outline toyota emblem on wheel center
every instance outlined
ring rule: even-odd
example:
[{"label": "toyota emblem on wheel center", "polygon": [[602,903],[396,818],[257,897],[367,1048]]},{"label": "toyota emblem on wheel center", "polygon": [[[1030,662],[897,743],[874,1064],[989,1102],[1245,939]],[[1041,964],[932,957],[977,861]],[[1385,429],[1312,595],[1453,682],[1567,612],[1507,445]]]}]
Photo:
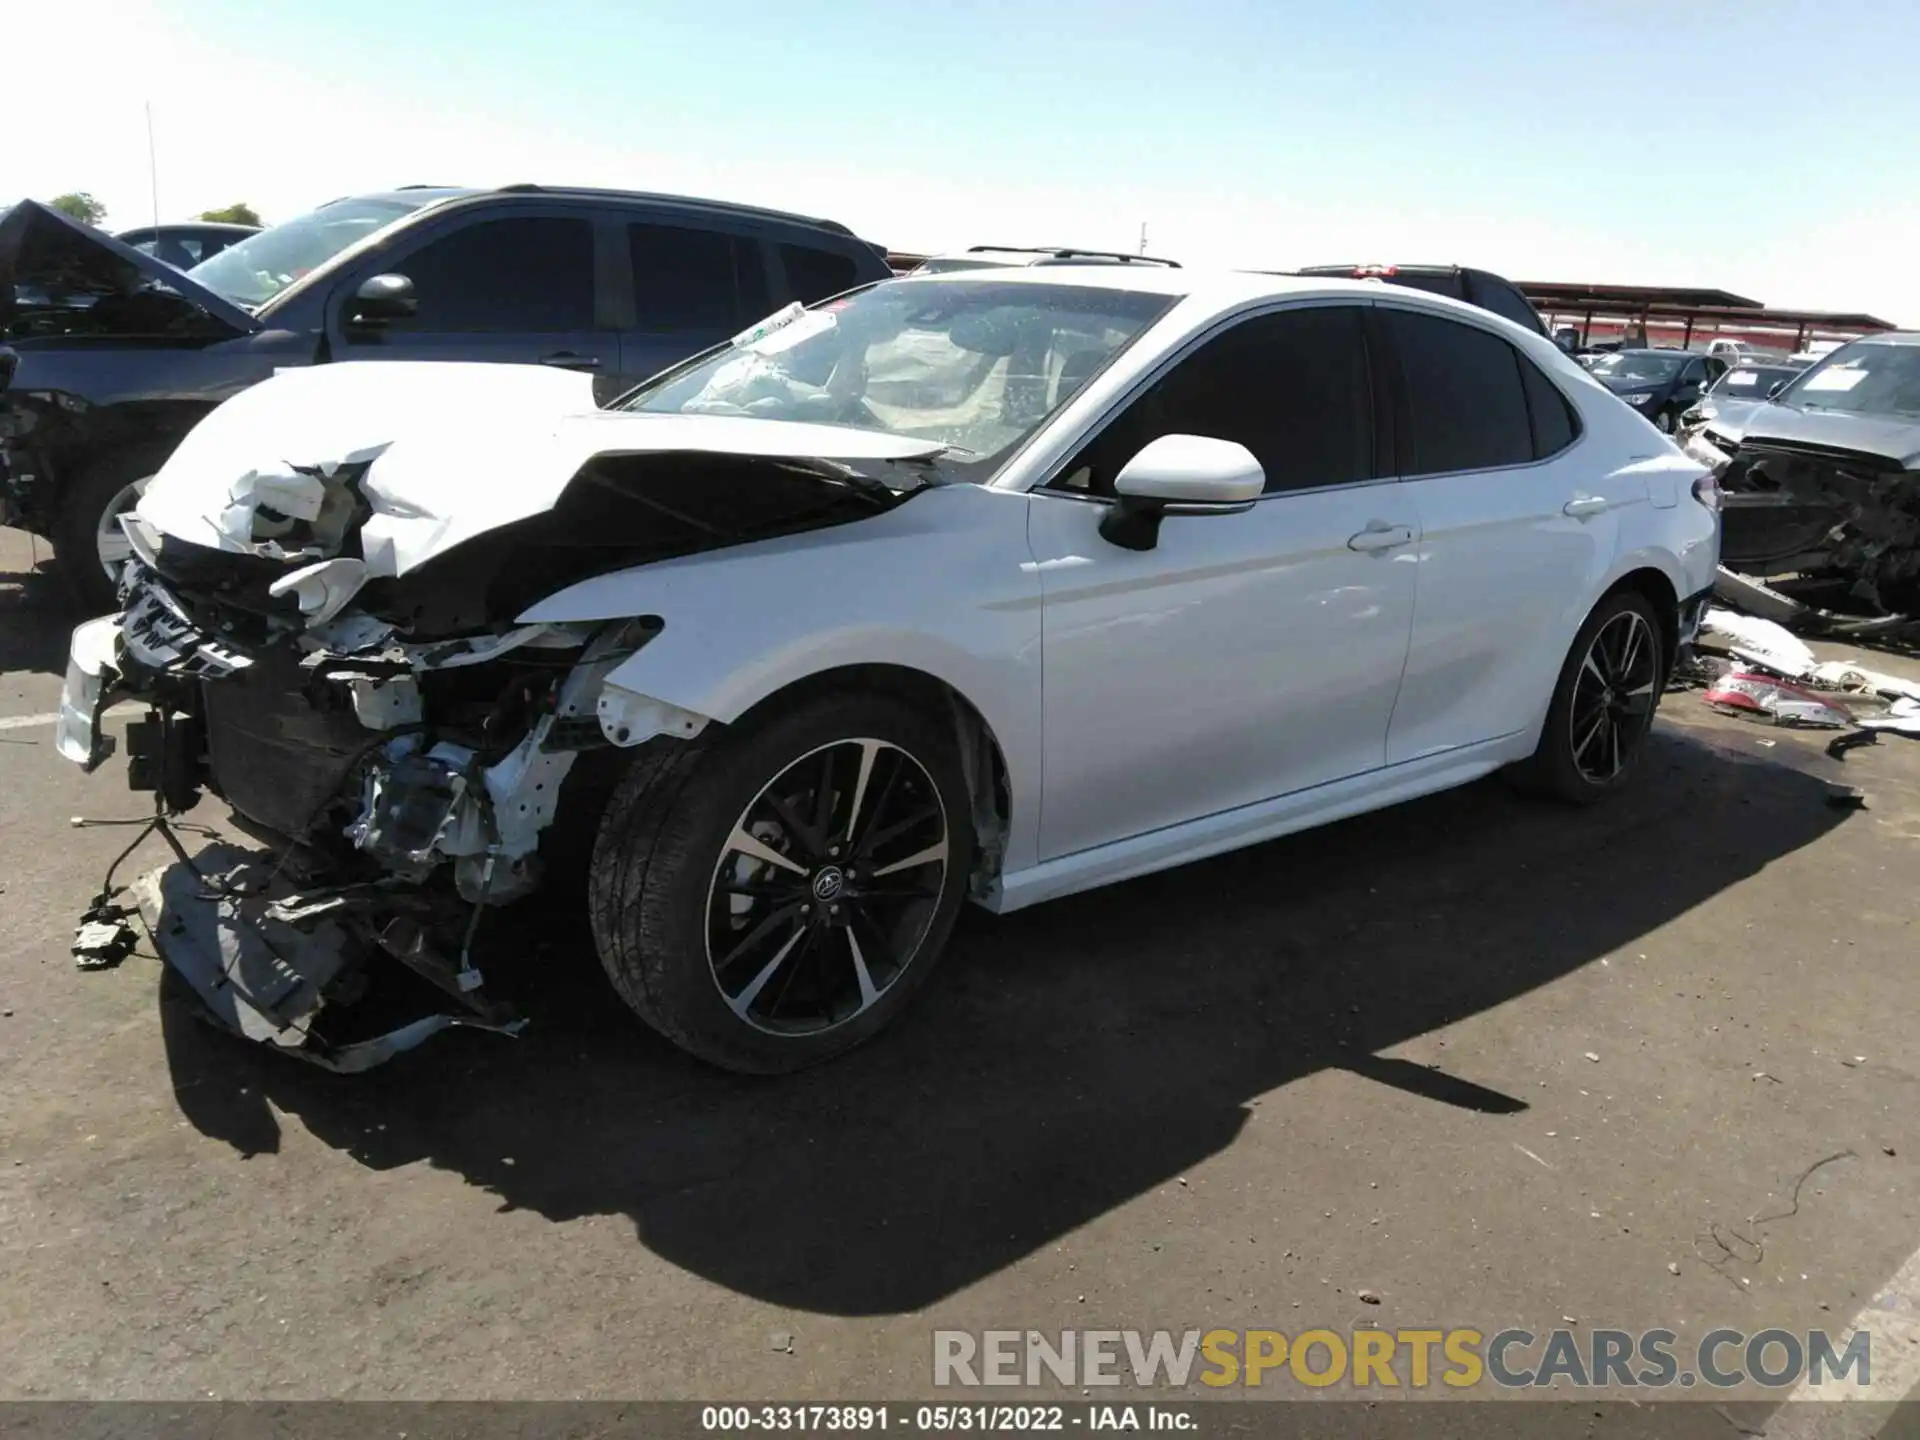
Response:
[{"label": "toyota emblem on wheel center", "polygon": [[812,892],[815,898],[823,902],[831,902],[839,897],[845,884],[842,869],[830,866],[818,871],[812,882]]}]

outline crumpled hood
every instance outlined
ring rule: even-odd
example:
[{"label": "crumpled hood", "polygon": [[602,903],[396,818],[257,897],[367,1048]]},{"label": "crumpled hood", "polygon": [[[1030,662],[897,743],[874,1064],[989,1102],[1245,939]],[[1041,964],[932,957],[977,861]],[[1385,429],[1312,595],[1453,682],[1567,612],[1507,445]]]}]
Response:
[{"label": "crumpled hood", "polygon": [[546,367],[473,363],[370,361],[287,370],[225,402],[195,427],[158,472],[137,507],[139,517],[168,536],[233,553],[261,554],[254,523],[262,509],[312,522],[329,502],[327,480],[338,468],[366,465],[360,488],[374,511],[359,531],[366,576],[399,576],[473,536],[549,510],[586,463],[598,456],[679,451],[828,460],[906,460],[940,453],[942,444],[841,427],[710,415],[660,415],[596,410],[590,376]]},{"label": "crumpled hood", "polygon": [[1725,412],[1710,423],[1730,439],[1763,445],[1770,441],[1845,449],[1893,460],[1910,469],[1920,464],[1920,420],[1856,415],[1836,412],[1807,410],[1767,401],[1722,423]]}]

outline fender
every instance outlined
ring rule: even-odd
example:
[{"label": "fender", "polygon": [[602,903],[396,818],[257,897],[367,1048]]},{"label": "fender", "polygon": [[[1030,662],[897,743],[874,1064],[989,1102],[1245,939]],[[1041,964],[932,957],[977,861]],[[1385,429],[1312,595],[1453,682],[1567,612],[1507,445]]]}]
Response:
[{"label": "fender", "polygon": [[[693,734],[708,720],[729,723],[796,682],[838,667],[881,664],[917,670],[949,685],[978,711],[999,742],[1008,770],[1012,825],[1005,865],[1011,870],[1031,863],[1037,849],[1041,759],[1041,584],[1027,543],[1027,496],[957,483],[934,488],[871,520],[657,563],[590,579],[545,598],[518,617],[523,625],[657,617],[663,627],[644,647],[609,674],[606,685],[625,714],[651,714],[659,723],[628,735],[630,745],[653,733]],[[659,702],[685,715],[638,706],[631,697]],[[938,583],[929,583],[928,556],[939,554]]]}]

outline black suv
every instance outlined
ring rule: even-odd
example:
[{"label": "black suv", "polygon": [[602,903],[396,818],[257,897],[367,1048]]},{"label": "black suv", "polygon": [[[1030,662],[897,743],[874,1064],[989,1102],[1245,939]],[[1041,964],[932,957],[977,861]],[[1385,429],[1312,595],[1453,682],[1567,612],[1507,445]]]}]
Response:
[{"label": "black suv", "polygon": [[1500,316],[1545,337],[1548,332],[1537,311],[1514,283],[1488,271],[1454,266],[1422,265],[1324,265],[1307,267],[1291,273],[1303,276],[1372,279],[1434,293],[1466,302]]},{"label": "black suv", "polygon": [[114,574],[127,549],[116,519],[192,425],[222,400],[286,367],[345,360],[419,359],[537,363],[591,372],[602,400],[797,300],[809,303],[892,274],[881,250],[837,223],[711,201],[609,191],[517,185],[494,190],[415,187],[342,199],[238,242],[184,273],[32,201],[0,216],[0,520],[51,537],[78,598],[92,614],[115,608]]}]

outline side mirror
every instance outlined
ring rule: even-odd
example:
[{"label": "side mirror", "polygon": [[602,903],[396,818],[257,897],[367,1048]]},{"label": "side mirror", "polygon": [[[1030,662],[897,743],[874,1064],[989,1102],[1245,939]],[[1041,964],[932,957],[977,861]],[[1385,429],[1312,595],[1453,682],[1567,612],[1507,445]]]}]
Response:
[{"label": "side mirror", "polygon": [[395,319],[411,317],[417,313],[418,305],[411,280],[406,275],[390,273],[372,276],[357,288],[348,318],[350,324],[377,327]]},{"label": "side mirror", "polygon": [[1249,509],[1266,487],[1263,467],[1249,450],[1238,443],[1194,435],[1178,434],[1159,437],[1142,448],[1120,471],[1114,482],[1117,499],[1098,527],[1103,538],[1120,547],[1143,552],[1156,547],[1161,519],[1167,514],[1231,514]]}]

